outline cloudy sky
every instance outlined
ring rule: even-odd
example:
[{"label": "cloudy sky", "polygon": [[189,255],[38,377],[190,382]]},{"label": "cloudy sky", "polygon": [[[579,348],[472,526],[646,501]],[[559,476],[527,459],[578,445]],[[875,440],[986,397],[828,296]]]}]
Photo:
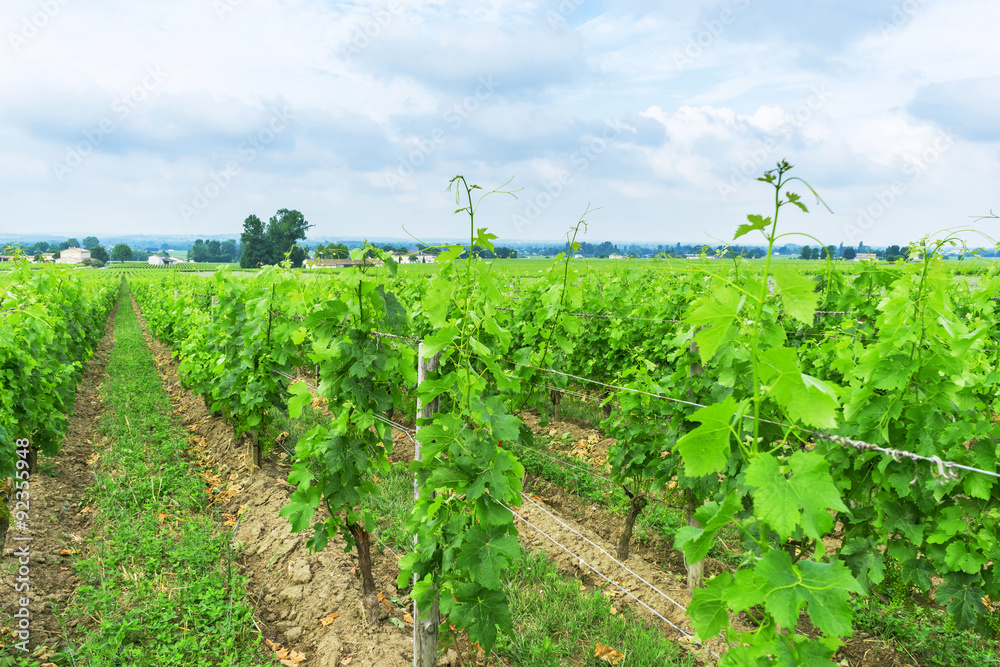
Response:
[{"label": "cloudy sky", "polygon": [[[588,240],[695,242],[728,239],[747,213],[767,213],[774,193],[753,178],[784,157],[819,191],[835,213],[814,206],[809,216],[783,208],[784,229],[810,232],[826,243],[900,244],[944,228],[968,225],[974,215],[1000,210],[1000,5],[993,0],[828,0],[789,3],[770,0],[667,2],[382,0],[350,2],[326,0],[4,0],[0,10],[0,178],[4,233],[100,234],[238,234],[248,214],[267,218],[281,207],[301,210],[320,236],[381,236],[458,237],[467,230],[446,187],[456,173],[488,189],[512,180],[517,198],[497,195],[482,204],[476,222],[508,240],[559,239],[590,205]],[[1000,239],[1000,231],[981,221],[983,230]]]}]

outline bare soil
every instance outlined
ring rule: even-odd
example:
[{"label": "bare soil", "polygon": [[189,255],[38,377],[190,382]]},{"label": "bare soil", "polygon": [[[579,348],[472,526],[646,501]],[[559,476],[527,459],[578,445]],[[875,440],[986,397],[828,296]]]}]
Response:
[{"label": "bare soil", "polygon": [[[93,356],[85,364],[83,377],[77,387],[72,417],[58,456],[54,458],[40,456],[39,471],[31,475],[29,482],[30,501],[28,526],[22,531],[12,524],[4,545],[0,573],[4,623],[22,594],[15,590],[17,571],[21,565],[15,551],[27,544],[29,548],[29,573],[31,621],[29,647],[32,651],[44,647],[37,655],[41,657],[66,645],[66,638],[73,635],[79,620],[65,617],[64,610],[72,600],[79,583],[71,562],[82,554],[93,531],[92,508],[86,505],[87,489],[96,481],[90,466],[96,440],[95,426],[103,408],[99,390],[113,339],[111,323],[115,317],[112,313],[102,339],[97,343]],[[17,537],[29,537],[31,541],[17,541]],[[10,644],[10,637],[3,637]]]},{"label": "bare soil", "polygon": [[396,589],[395,580],[398,570],[395,557],[387,552],[373,552],[373,572],[386,606],[386,616],[392,615],[404,628],[400,628],[385,619],[374,625],[367,625],[361,606],[361,582],[355,554],[345,553],[346,543],[337,535],[322,552],[310,554],[305,544],[313,531],[309,530],[293,535],[289,521],[278,514],[295,488],[286,481],[289,469],[284,452],[265,458],[260,468],[252,471],[246,446],[237,440],[232,426],[221,418],[210,415],[203,402],[181,386],[169,348],[148,338],[167,392],[184,429],[190,433],[191,454],[203,471],[207,486],[215,488],[213,501],[222,525],[232,532],[233,543],[241,547],[241,566],[250,581],[247,597],[256,607],[255,617],[270,647],[276,651],[283,648],[306,657],[298,664],[304,667],[352,665],[389,667],[412,665],[412,625],[406,624],[411,600]]}]

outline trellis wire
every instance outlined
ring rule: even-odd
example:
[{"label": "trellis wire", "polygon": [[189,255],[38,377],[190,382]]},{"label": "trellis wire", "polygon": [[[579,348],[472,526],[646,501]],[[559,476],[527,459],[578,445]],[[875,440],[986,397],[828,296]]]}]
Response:
[{"label": "trellis wire", "polygon": [[[1000,473],[980,469],[948,461],[944,461],[936,456],[927,457],[903,450],[888,448],[842,436],[826,434],[818,431],[761,418],[761,422],[803,432],[818,438],[863,451],[877,451],[891,456],[896,461],[905,458],[915,461],[925,461],[936,465],[940,474],[945,479],[958,479],[951,469],[959,469],[1000,479]],[[640,394],[701,409],[708,406],[694,402],[632,388],[621,387],[552,369],[547,369],[508,360],[502,360],[506,363],[564,376],[583,382],[589,383],[620,391]],[[745,418],[752,419],[748,414]]]},{"label": "trellis wire", "polygon": [[522,492],[522,498],[529,502],[565,528],[573,533],[597,549],[606,556],[619,567],[627,572],[681,610],[687,614],[687,608],[680,604],[643,578],[609,553],[554,515]]},{"label": "trellis wire", "polygon": [[573,552],[543,530],[515,512],[515,510],[496,498],[494,500],[509,510],[523,522],[581,563],[585,565],[597,575],[633,599],[657,617],[665,622],[682,635],[690,639],[719,659],[721,657],[706,647],[692,635],[685,631],[619,584],[615,582],[581,557]]}]

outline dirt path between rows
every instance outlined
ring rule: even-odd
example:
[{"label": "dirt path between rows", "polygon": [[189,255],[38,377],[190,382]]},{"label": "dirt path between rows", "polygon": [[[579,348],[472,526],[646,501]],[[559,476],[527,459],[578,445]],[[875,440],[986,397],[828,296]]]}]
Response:
[{"label": "dirt path between rows", "polygon": [[[212,416],[202,401],[181,386],[170,348],[150,338],[143,321],[144,333],[151,347],[166,390],[174,406],[174,413],[190,436],[191,454],[212,493],[219,521],[230,533],[235,544],[242,547],[241,567],[251,580],[247,596],[256,609],[254,614],[270,648],[294,662],[302,657],[299,667],[354,666],[402,667],[412,664],[412,626],[405,621],[412,601],[395,587],[398,570],[394,554],[373,548],[373,572],[378,590],[386,601],[386,612],[402,629],[387,618],[375,625],[366,625],[361,605],[361,582],[355,554],[345,552],[345,541],[337,535],[320,553],[310,554],[306,546],[311,529],[293,535],[289,521],[278,514],[295,488],[286,481],[289,468],[284,453],[264,459],[260,469],[252,470],[245,445],[236,441],[233,427],[222,418]],[[452,651],[440,665],[457,664],[457,657]]]},{"label": "dirt path between rows", "polygon": [[[89,465],[97,438],[95,427],[103,408],[100,389],[110,351],[114,343],[112,325],[115,315],[112,311],[103,336],[96,345],[93,356],[85,363],[83,376],[77,387],[74,408],[66,436],[56,458],[40,457],[39,468],[29,479],[30,504],[28,525],[21,530],[13,522],[4,545],[0,586],[3,591],[1,621],[7,626],[21,593],[15,590],[20,578],[21,557],[18,551],[28,546],[30,632],[29,647],[32,651],[44,647],[48,649],[35,653],[40,659],[66,645],[66,638],[73,636],[78,620],[64,617],[64,610],[71,601],[80,583],[71,564],[92,533],[92,508],[86,505],[87,490],[96,480]],[[12,645],[10,635],[2,638]]]}]

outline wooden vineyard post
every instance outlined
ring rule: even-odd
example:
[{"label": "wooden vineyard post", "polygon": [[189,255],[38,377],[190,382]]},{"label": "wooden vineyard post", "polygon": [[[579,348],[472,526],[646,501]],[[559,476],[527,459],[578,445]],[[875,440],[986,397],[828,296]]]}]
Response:
[{"label": "wooden vineyard post", "polygon": [[[415,599],[413,612],[414,624],[414,667],[437,667],[437,643],[440,618],[438,599],[436,595],[430,609],[422,610]],[[439,354],[425,360],[422,353],[423,343],[418,345],[418,386],[427,379],[429,373],[437,370],[440,359]],[[438,402],[436,398],[425,406],[418,396],[417,407],[417,432],[421,429],[419,419],[432,417],[438,409]],[[421,451],[419,439],[415,443],[414,460],[421,461]],[[420,490],[415,479],[414,486],[415,500],[420,498]],[[414,585],[417,577],[414,576]]]},{"label": "wooden vineyard post", "polygon": [[[695,589],[704,586],[704,560],[699,560],[693,563],[688,563],[685,557],[685,562],[687,569],[687,587],[689,596],[693,595]],[[701,527],[698,521],[694,518],[694,514],[698,506],[697,500],[693,492],[686,488],[683,493],[686,500],[686,511],[687,525],[697,528]]]},{"label": "wooden vineyard post", "polygon": [[29,444],[27,460],[29,473],[33,475],[38,472],[38,448],[33,444]]},{"label": "wooden vineyard post", "polygon": [[248,433],[249,437],[248,440],[251,469],[256,469],[260,468],[261,460],[261,450],[259,442],[259,434],[257,429],[253,429]]},{"label": "wooden vineyard post", "polygon": [[[704,563],[703,559],[693,563],[688,563],[685,557],[685,563],[687,570],[687,587],[689,595],[693,595],[694,589],[704,586]],[[686,511],[685,512],[687,525],[697,528],[701,527],[699,523],[693,516],[698,507],[697,498],[690,489],[685,489],[684,494]],[[699,362],[692,362],[689,371],[691,377],[703,373],[703,368]],[[693,339],[689,347],[691,354],[698,355],[699,351],[697,344]]]},{"label": "wooden vineyard post", "polygon": [[551,390],[550,394],[550,398],[554,408],[554,421],[561,421],[561,401],[562,393],[557,390]]}]

